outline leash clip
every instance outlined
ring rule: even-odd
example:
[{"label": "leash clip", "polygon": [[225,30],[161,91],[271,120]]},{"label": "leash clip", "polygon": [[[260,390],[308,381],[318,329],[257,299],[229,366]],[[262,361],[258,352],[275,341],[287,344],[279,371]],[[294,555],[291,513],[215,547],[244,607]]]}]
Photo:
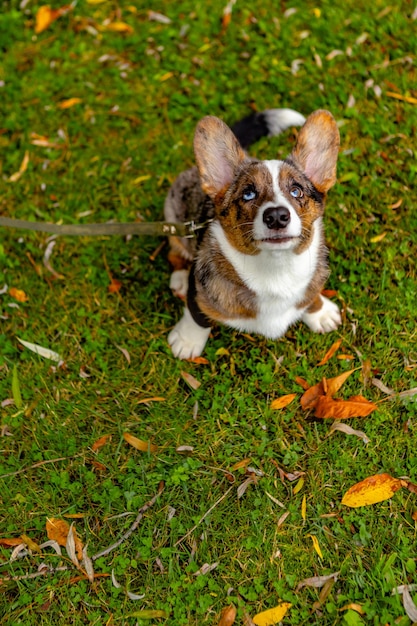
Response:
[{"label": "leash clip", "polygon": [[195,224],[194,220],[193,220],[186,222],[183,223],[184,227],[188,230],[188,234],[184,235],[184,238],[194,238],[196,237],[196,233],[198,230],[205,229],[210,223],[214,221],[213,219],[209,219],[204,222]]}]

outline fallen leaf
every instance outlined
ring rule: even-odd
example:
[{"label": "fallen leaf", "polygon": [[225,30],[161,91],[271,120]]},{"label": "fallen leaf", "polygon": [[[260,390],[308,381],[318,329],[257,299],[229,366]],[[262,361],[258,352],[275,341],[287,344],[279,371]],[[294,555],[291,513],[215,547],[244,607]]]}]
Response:
[{"label": "fallen leaf", "polygon": [[150,397],[148,398],[144,398],[137,401],[137,404],[146,404],[150,402],[160,402],[165,401],[165,397]]},{"label": "fallen leaf", "polygon": [[405,586],[402,596],[403,604],[405,610],[408,617],[414,625],[417,621],[417,607],[414,602],[409,591],[408,586]]},{"label": "fallen leaf", "polygon": [[301,490],[304,485],[305,480],[304,477],[301,477],[294,488],[293,493],[295,495]]},{"label": "fallen leaf", "polygon": [[386,386],[381,380],[376,378],[372,378],[372,384],[379,389],[379,390],[388,395],[393,395],[395,392],[391,389]]},{"label": "fallen leaf", "polygon": [[157,452],[158,446],[153,444],[148,441],[141,440],[134,436],[129,433],[123,433],[123,437],[128,444],[140,451],[145,452],[153,452],[151,453]]},{"label": "fallen leaf", "polygon": [[6,547],[13,547],[18,546],[22,544],[22,538],[18,537],[20,538],[0,538],[0,545]]},{"label": "fallen leaf", "polygon": [[386,237],[387,233],[388,232],[383,232],[381,233],[371,238],[370,237],[370,242],[373,243],[378,243],[384,239]]},{"label": "fallen leaf", "polygon": [[412,515],[412,519],[415,521],[417,521],[417,510],[413,512]]},{"label": "fallen leaf", "polygon": [[214,570],[218,566],[218,562],[217,562],[210,564],[206,563],[198,570],[192,574],[196,577],[202,575],[204,575]]},{"label": "fallen leaf", "polygon": [[103,464],[97,461],[93,460],[92,459],[91,464],[95,470],[100,471],[106,471],[107,469],[107,467]]},{"label": "fallen leaf", "polygon": [[148,18],[150,21],[154,21],[158,22],[162,24],[166,24],[166,25],[171,23],[171,19],[163,14],[156,12],[152,10],[148,10]]},{"label": "fallen leaf", "polygon": [[64,110],[73,107],[73,106],[82,102],[82,99],[78,97],[71,97],[73,98],[66,99],[58,103],[57,107]]},{"label": "fallen leaf", "polygon": [[277,527],[279,527],[284,524],[285,521],[290,514],[290,511],[285,511],[280,517],[277,522]]},{"label": "fallen leaf", "polygon": [[101,448],[105,445],[111,440],[112,435],[110,434],[106,434],[97,439],[92,445],[92,450],[95,451],[99,450]]},{"label": "fallen leaf", "polygon": [[15,299],[20,302],[27,302],[29,299],[25,292],[23,290],[16,288],[13,287],[9,289],[9,294]]},{"label": "fallen leaf", "polygon": [[123,22],[117,21],[118,22],[113,22],[108,24],[105,26],[105,30],[112,32],[122,33],[127,34],[131,34],[135,31],[134,30],[129,24]]},{"label": "fallen leaf", "polygon": [[24,346],[28,349],[42,357],[49,359],[58,363],[59,364],[63,362],[59,354],[49,349],[34,343],[23,340],[17,337],[17,340]]},{"label": "fallen leaf", "polygon": [[189,362],[201,365],[207,365],[209,364],[209,360],[204,357],[200,356],[192,358],[188,359],[185,359]]},{"label": "fallen leaf", "polygon": [[41,549],[39,545],[28,536],[24,534],[21,535],[21,540],[25,543],[30,550],[34,552],[41,552]]},{"label": "fallen leaf", "polygon": [[237,462],[231,467],[231,471],[235,471],[235,470],[247,467],[251,462],[252,459],[250,458],[246,458],[242,460]]},{"label": "fallen leaf", "polygon": [[135,601],[137,601],[143,599],[145,596],[145,594],[137,594],[127,590],[126,593],[129,599]]},{"label": "fallen leaf", "polygon": [[394,203],[395,204],[388,205],[388,208],[392,209],[396,209],[400,207],[402,205],[403,201],[402,197],[401,199]]},{"label": "fallen leaf", "polygon": [[343,339],[339,339],[334,343],[326,353],[322,359],[318,364],[318,366],[321,366],[325,364],[330,360],[340,347],[342,343]]},{"label": "fallen leaf", "polygon": [[183,378],[193,390],[197,390],[201,385],[201,383],[193,376],[187,372],[181,370],[181,374]]},{"label": "fallen leaf", "polygon": [[276,410],[284,408],[290,404],[297,396],[299,394],[293,393],[292,394],[288,394],[274,400],[272,402],[270,406],[271,409]]},{"label": "fallen leaf", "polygon": [[307,586],[315,588],[320,588],[324,586],[330,579],[336,581],[340,572],[339,571],[328,575],[311,577],[299,582],[296,589],[297,592],[303,588]]},{"label": "fallen leaf", "polygon": [[371,441],[364,432],[354,429],[347,424],[339,421],[335,421],[332,425],[329,431],[329,435],[330,434],[335,431],[339,431],[344,433],[348,435],[354,435],[362,439],[366,445]]},{"label": "fallen leaf", "polygon": [[116,279],[112,278],[111,277],[111,281],[109,285],[108,286],[108,292],[111,293],[118,293],[120,290],[122,286],[122,282]]},{"label": "fallen leaf", "polygon": [[303,520],[306,520],[306,495],[304,495],[302,500],[301,509],[301,515]]},{"label": "fallen leaf", "polygon": [[66,547],[69,532],[71,527],[73,529],[71,532],[74,543],[74,548],[81,561],[83,547],[81,542],[76,533],[75,527],[72,525],[70,526],[65,520],[54,518],[47,518],[46,527],[47,535],[49,539],[57,542],[61,546]]},{"label": "fallen leaf", "polygon": [[346,506],[354,508],[367,505],[373,504],[384,501],[392,497],[396,491],[404,486],[402,481],[384,473],[371,476],[352,486],[344,495],[341,503]]},{"label": "fallen leaf", "polygon": [[324,386],[322,380],[320,382],[306,390],[302,396],[300,400],[301,407],[305,410],[312,409],[310,408],[315,408],[318,402],[319,398],[325,394]]},{"label": "fallen leaf", "polygon": [[72,5],[66,5],[61,7],[57,9],[52,9],[49,5],[39,7],[36,15],[35,32],[37,34],[39,34],[49,27],[51,23],[52,23],[56,20],[61,16],[65,14],[73,8]]},{"label": "fallen leaf", "polygon": [[18,171],[9,177],[9,181],[12,182],[16,182],[20,179],[23,174],[27,169],[29,163],[30,157],[29,151],[25,151],[24,157]]},{"label": "fallen leaf", "polygon": [[351,603],[346,605],[345,605],[339,609],[339,611],[352,610],[360,614],[360,615],[364,615],[366,613],[365,612],[361,605],[360,605],[356,603]]},{"label": "fallen leaf", "polygon": [[354,417],[365,417],[378,408],[377,405],[367,400],[361,396],[354,396],[348,400],[344,400],[334,399],[327,396],[320,396],[315,408],[315,416],[319,418],[328,419],[346,419]]},{"label": "fallen leaf", "polygon": [[352,361],[356,358],[353,355],[349,354],[340,354],[335,357],[340,360]]},{"label": "fallen leaf", "polygon": [[335,395],[340,389],[353,372],[361,368],[356,368],[345,372],[334,378],[326,379],[326,384],[327,388],[326,391],[326,395],[331,397]]},{"label": "fallen leaf", "polygon": [[121,351],[127,362],[130,364],[131,362],[130,354],[129,354],[128,350],[116,344],[117,349]]},{"label": "fallen leaf", "polygon": [[265,494],[276,504],[282,508],[285,508],[285,505],[269,493],[265,491]]},{"label": "fallen leaf", "polygon": [[218,625],[219,626],[231,626],[234,624],[236,617],[237,612],[235,607],[234,605],[230,605],[227,607],[223,608]]},{"label": "fallen leaf", "polygon": [[292,603],[284,602],[271,609],[261,612],[254,616],[253,621],[257,626],[272,626],[280,622],[284,617],[291,606]]},{"label": "fallen leaf", "polygon": [[295,382],[302,387],[305,391],[309,389],[310,387],[309,383],[303,378],[298,376],[295,378]]},{"label": "fallen leaf", "polygon": [[321,559],[323,559],[323,555],[317,538],[315,535],[308,534],[310,535],[306,535],[311,538],[313,543],[313,547],[316,552]]}]

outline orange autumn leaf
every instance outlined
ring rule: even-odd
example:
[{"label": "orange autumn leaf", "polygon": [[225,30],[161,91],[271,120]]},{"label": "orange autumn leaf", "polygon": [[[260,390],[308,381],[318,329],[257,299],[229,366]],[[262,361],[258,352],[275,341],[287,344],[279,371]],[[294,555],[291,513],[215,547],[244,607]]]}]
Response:
[{"label": "orange autumn leaf", "polygon": [[346,419],[354,417],[365,417],[378,408],[375,404],[367,400],[361,396],[354,396],[348,400],[344,400],[334,399],[327,396],[320,396],[315,407],[315,416],[319,418],[328,419]]},{"label": "orange autumn leaf", "polygon": [[[60,545],[66,547],[68,534],[69,534],[70,526],[65,520],[54,518],[47,518],[46,527],[47,535],[50,540],[54,540]],[[75,547],[79,560],[82,560],[83,556],[82,555],[83,546],[81,542],[76,533],[75,527],[73,526],[74,537],[75,541]]]},{"label": "orange autumn leaf", "polygon": [[122,33],[131,34],[135,31],[134,30],[131,26],[126,23],[122,22],[114,22],[107,24],[105,28],[108,31]]},{"label": "orange autumn leaf", "polygon": [[295,377],[295,382],[299,385],[306,391],[310,388],[310,386],[308,382],[303,378],[299,376]]},{"label": "orange autumn leaf", "polygon": [[318,363],[318,366],[324,365],[326,363],[331,359],[340,347],[342,343],[343,339],[339,339],[334,343],[326,353],[322,360]]},{"label": "orange autumn leaf", "polygon": [[45,30],[56,20],[60,17],[65,14],[73,8],[72,5],[65,5],[57,9],[52,9],[50,6],[46,5],[40,7],[37,12],[36,16],[35,31],[36,34],[39,34]]},{"label": "orange autumn leaf", "polygon": [[111,293],[118,293],[120,290],[122,286],[122,282],[116,279],[112,278],[111,277],[111,282],[108,286],[108,292]]},{"label": "orange autumn leaf", "polygon": [[190,387],[194,390],[197,390],[201,385],[201,383],[193,376],[187,372],[185,371],[181,371],[181,374],[186,383],[188,383]]},{"label": "orange autumn leaf", "polygon": [[73,107],[73,106],[82,102],[82,99],[77,97],[74,97],[67,99],[60,102],[57,106],[58,108],[63,109],[67,109]]},{"label": "orange autumn leaf", "polygon": [[353,508],[373,504],[384,501],[392,497],[396,491],[404,486],[403,481],[384,473],[383,474],[373,475],[350,487],[343,497],[342,504]]},{"label": "orange autumn leaf", "polygon": [[97,439],[92,445],[92,450],[95,451],[99,450],[102,447],[111,439],[111,434],[106,434]]},{"label": "orange autumn leaf", "polygon": [[290,394],[288,394],[276,399],[272,401],[270,408],[274,410],[285,408],[287,406],[293,401],[298,394],[294,393]]},{"label": "orange autumn leaf", "polygon": [[317,405],[319,398],[325,394],[324,386],[322,380],[320,382],[306,390],[300,399],[300,403],[304,411],[308,409],[313,408]]},{"label": "orange autumn leaf", "polygon": [[29,299],[25,292],[23,290],[16,288],[13,287],[9,289],[9,294],[15,299],[19,302],[27,302]]},{"label": "orange autumn leaf", "polygon": [[127,443],[136,449],[145,452],[157,452],[158,448],[155,444],[150,443],[149,441],[145,441],[138,438],[134,436],[129,433],[123,433],[123,437]]},{"label": "orange autumn leaf", "polygon": [[335,395],[340,389],[349,376],[357,369],[353,369],[340,374],[339,376],[328,379],[326,379],[326,395],[331,397]]},{"label": "orange autumn leaf", "polygon": [[0,545],[6,547],[14,547],[23,543],[24,543],[23,539],[21,537],[17,538],[0,538]]},{"label": "orange autumn leaf", "polygon": [[200,356],[192,358],[188,359],[185,359],[189,362],[201,365],[207,365],[209,364],[209,360],[204,357]]}]

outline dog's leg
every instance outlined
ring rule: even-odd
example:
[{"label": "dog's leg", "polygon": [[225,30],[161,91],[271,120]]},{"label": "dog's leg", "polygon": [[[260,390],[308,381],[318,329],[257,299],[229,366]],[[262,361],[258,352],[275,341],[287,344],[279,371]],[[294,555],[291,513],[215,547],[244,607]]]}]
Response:
[{"label": "dog's leg", "polygon": [[201,326],[195,322],[188,308],[185,308],[183,316],[168,336],[168,342],[171,347],[174,356],[181,359],[191,359],[201,355],[208,339],[211,329]]},{"label": "dog's leg", "polygon": [[303,315],[302,319],[311,330],[318,333],[326,333],[337,329],[337,328],[341,323],[341,315],[337,305],[326,297],[319,296],[314,303],[315,304],[309,307]]},{"label": "dog's leg", "polygon": [[187,300],[186,299],[188,287],[189,269],[180,269],[172,272],[170,279],[170,288],[175,296],[179,297],[183,300]]}]

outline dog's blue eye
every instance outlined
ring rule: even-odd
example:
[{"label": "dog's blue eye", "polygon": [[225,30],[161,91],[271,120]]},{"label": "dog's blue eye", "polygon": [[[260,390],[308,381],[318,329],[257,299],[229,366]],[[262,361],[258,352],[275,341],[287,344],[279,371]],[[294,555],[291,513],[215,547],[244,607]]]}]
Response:
[{"label": "dog's blue eye", "polygon": [[251,201],[255,199],[257,195],[255,190],[253,189],[248,189],[244,191],[242,197],[245,202],[247,202]]},{"label": "dog's blue eye", "polygon": [[290,195],[295,198],[299,199],[299,198],[303,197],[303,192],[300,187],[296,186],[292,186],[290,189]]}]

